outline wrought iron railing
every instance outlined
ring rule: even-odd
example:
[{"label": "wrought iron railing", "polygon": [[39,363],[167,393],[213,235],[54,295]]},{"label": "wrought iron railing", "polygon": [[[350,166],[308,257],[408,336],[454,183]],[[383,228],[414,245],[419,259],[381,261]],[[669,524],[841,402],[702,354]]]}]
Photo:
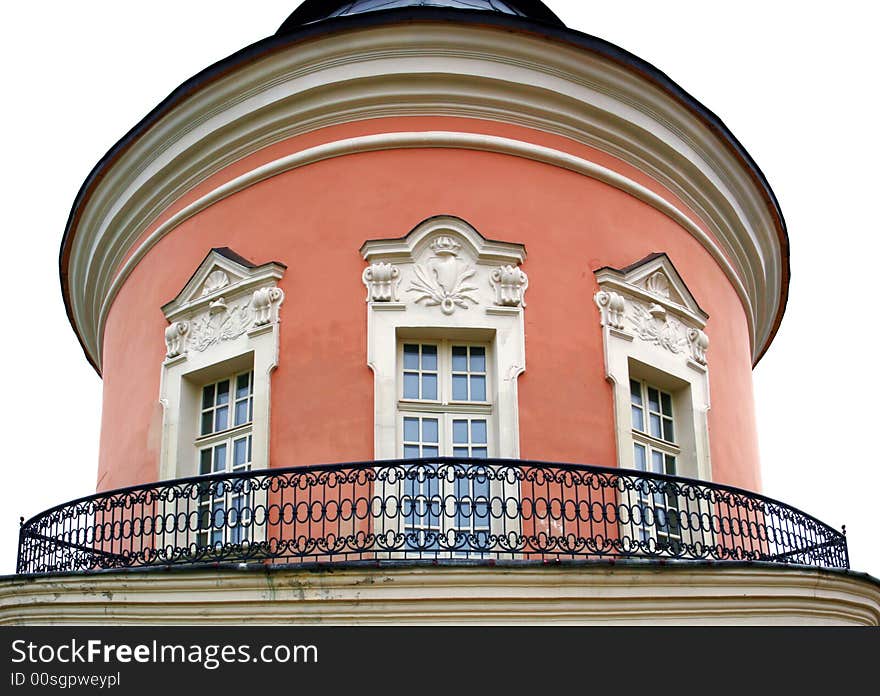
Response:
[{"label": "wrought iron railing", "polygon": [[210,565],[220,563],[287,563],[414,559],[469,559],[558,560],[632,557],[720,561],[759,561],[848,568],[846,536],[809,515],[777,501],[736,488],[677,477],[601,467],[516,460],[488,460],[443,458],[353,463],[211,475],[143,485],[94,495],[53,508],[21,524],[17,573],[43,573],[176,565]]}]

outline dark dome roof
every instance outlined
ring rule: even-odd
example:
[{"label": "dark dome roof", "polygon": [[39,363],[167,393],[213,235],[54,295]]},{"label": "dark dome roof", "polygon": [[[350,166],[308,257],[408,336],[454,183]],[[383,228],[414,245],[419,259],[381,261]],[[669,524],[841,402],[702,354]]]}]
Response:
[{"label": "dark dome roof", "polygon": [[446,9],[460,11],[477,11],[512,16],[562,26],[563,22],[540,0],[306,0],[291,14],[278,31],[279,35],[308,24],[337,17],[357,15],[386,10],[405,10],[415,8]]}]

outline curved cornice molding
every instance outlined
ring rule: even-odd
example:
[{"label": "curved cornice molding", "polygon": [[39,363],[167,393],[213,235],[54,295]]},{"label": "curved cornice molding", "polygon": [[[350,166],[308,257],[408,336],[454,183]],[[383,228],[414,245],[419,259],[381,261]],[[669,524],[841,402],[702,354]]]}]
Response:
[{"label": "curved cornice molding", "polygon": [[[97,183],[71,222],[62,256],[62,274],[69,314],[90,360],[100,369],[100,344],[106,314],[120,285],[150,244],[191,215],[236,190],[297,166],[355,152],[404,147],[462,147],[516,155],[577,171],[627,191],[665,212],[698,238],[728,275],[744,304],[752,335],[753,357],[757,361],[773,337],[784,305],[787,282],[787,245],[761,191],[746,168],[691,111],[639,75],[594,55],[528,36],[510,42],[509,35],[489,27],[450,27],[428,23],[406,27],[387,26],[324,37],[268,56],[217,80],[174,108],[122,152]],[[135,248],[142,235],[170,205],[224,167],[271,144],[330,125],[387,116],[465,116],[530,127],[603,150],[638,168],[680,198],[712,232],[705,235],[695,220],[636,182],[571,154],[527,143],[468,133],[391,133],[330,143],[282,158],[219,187],[172,217]]]}]

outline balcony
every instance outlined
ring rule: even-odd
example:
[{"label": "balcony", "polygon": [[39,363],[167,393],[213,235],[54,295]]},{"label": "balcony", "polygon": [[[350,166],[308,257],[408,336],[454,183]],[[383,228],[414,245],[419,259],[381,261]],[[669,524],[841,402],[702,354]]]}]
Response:
[{"label": "balcony", "polygon": [[720,562],[770,562],[830,568],[849,568],[846,536],[809,515],[777,501],[736,488],[677,477],[603,467],[530,461],[438,458],[364,462],[217,474],[162,482],[101,493],[66,503],[21,523],[17,573],[42,574],[136,568],[230,564],[292,564],[424,559],[438,563],[459,560],[562,561],[582,559],[646,558]]}]

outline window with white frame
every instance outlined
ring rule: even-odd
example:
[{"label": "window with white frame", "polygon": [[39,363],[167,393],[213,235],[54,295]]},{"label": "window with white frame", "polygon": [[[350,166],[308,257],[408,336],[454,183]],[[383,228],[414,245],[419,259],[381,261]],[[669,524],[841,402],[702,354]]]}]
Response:
[{"label": "window with white frame", "polygon": [[[659,474],[676,475],[676,463],[682,451],[676,441],[675,411],[673,394],[642,380],[630,378],[630,392],[634,465],[637,470]],[[638,502],[641,542],[656,539],[658,548],[669,549],[682,540],[678,522],[678,502],[676,496],[660,492],[650,492],[639,488]]]},{"label": "window with white frame", "polygon": [[[485,459],[493,454],[493,406],[490,379],[490,345],[458,341],[403,340],[399,344],[398,358],[400,383],[398,404],[399,454],[405,459],[449,456],[464,460]],[[468,476],[443,477],[432,463],[420,464],[411,469],[404,494],[411,503],[403,531],[413,540],[411,546],[430,550],[435,547],[438,535],[451,531],[470,535],[475,548],[488,537],[490,526],[489,509],[490,483],[488,473],[473,462],[462,462],[461,468],[469,467]],[[442,502],[451,496],[455,498],[454,515]]]},{"label": "window with white frame", "polygon": [[[198,435],[195,442],[199,475],[244,472],[250,470],[253,460],[254,372],[250,370],[235,374],[202,386],[201,391]],[[240,480],[218,482],[207,487],[199,499],[199,526],[198,545],[206,546],[247,541],[253,507],[247,483]]]}]

